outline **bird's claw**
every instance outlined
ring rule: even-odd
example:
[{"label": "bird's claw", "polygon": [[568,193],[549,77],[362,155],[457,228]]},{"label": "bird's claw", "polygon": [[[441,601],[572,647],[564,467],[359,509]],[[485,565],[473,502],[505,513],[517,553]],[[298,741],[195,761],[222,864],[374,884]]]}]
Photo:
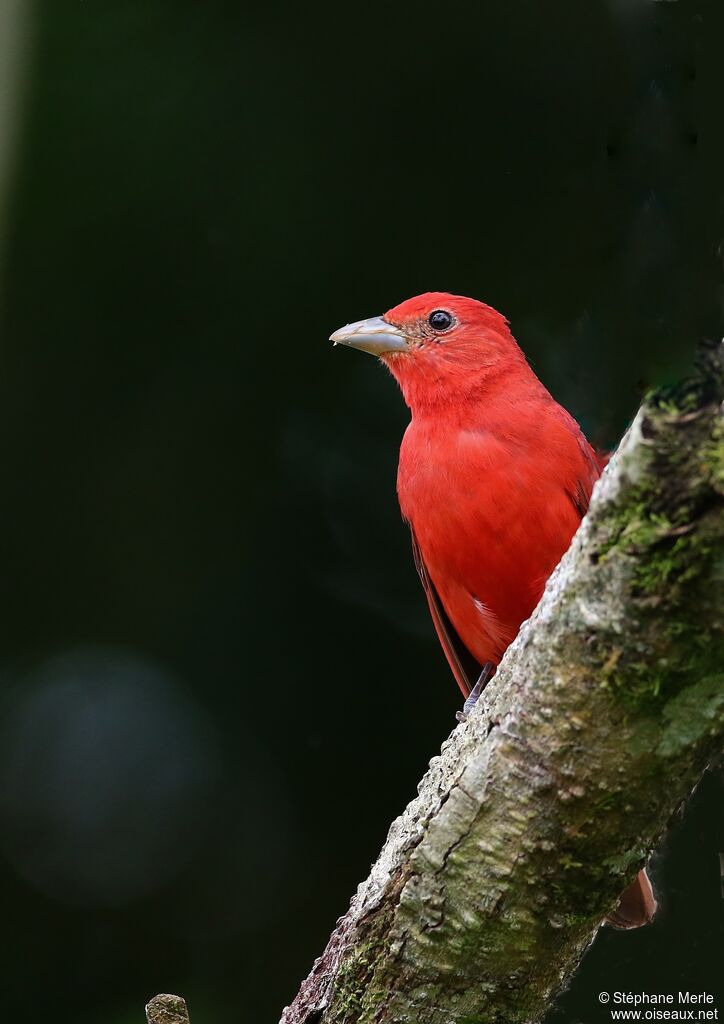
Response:
[{"label": "bird's claw", "polygon": [[461,723],[467,722],[470,713],[477,702],[485,686],[496,668],[492,662],[487,662],[483,667],[476,683],[465,701],[462,711],[456,712],[456,720]]}]

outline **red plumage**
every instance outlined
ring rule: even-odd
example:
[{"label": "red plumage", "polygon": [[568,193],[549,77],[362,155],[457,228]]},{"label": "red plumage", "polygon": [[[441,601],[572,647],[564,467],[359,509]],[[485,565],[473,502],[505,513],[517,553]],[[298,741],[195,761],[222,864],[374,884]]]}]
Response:
[{"label": "red plumage", "polygon": [[[591,490],[600,472],[596,455],[573,418],[557,404],[533,372],[511,334],[506,320],[490,307],[471,299],[431,292],[403,303],[386,313],[383,320],[403,330],[410,342],[407,351],[381,355],[400,385],[412,416],[401,446],[398,475],[398,494],[403,517],[408,521],[435,593],[457,635],[478,664],[497,662],[539,600],[548,577],[564,553],[587,508]],[[432,332],[427,321],[434,311],[448,311],[455,323],[442,333]],[[452,663],[450,643],[440,637],[463,693],[470,685]]]}]

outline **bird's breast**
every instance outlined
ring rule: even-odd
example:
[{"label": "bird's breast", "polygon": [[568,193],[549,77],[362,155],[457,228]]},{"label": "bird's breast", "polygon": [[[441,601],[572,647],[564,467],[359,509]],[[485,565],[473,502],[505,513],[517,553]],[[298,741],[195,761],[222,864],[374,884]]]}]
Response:
[{"label": "bird's breast", "polygon": [[563,486],[546,471],[535,444],[524,444],[483,429],[444,428],[412,422],[402,442],[398,473],[398,495],[403,516],[412,524],[426,566],[446,611],[465,644],[480,661],[497,660],[540,598],[545,581],[569,544],[579,520]]}]

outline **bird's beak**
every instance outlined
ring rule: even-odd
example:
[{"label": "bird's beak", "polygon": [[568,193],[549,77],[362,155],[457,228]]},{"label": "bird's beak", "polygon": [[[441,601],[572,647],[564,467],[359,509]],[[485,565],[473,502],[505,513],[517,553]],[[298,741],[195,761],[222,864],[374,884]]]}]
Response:
[{"label": "bird's beak", "polygon": [[379,356],[389,353],[406,351],[408,347],[405,334],[399,329],[393,325],[388,323],[381,317],[375,317],[349,324],[332,334],[330,339],[335,345],[341,344],[358,349]]}]

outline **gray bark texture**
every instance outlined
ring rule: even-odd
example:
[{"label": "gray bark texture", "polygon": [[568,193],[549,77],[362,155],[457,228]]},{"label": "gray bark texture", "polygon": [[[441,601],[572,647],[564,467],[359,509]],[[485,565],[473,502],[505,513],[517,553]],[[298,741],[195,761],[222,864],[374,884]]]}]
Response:
[{"label": "gray bark texture", "polygon": [[466,724],[457,727],[419,785],[418,795],[391,827],[384,848],[292,1004],[284,1010],[280,1024],[462,1024],[537,1021],[571,975],[607,912],[611,911],[710,762],[721,750],[724,727],[724,626],[722,615],[724,568],[724,428],[722,417],[722,345],[703,348],[698,378],[645,401],[594,492],[590,510],[531,619],[524,626]]},{"label": "gray bark texture", "polygon": [[189,1016],[184,998],[171,994],[159,994],[149,1001],[146,1007],[146,1014],[147,1024],[189,1024]]}]

